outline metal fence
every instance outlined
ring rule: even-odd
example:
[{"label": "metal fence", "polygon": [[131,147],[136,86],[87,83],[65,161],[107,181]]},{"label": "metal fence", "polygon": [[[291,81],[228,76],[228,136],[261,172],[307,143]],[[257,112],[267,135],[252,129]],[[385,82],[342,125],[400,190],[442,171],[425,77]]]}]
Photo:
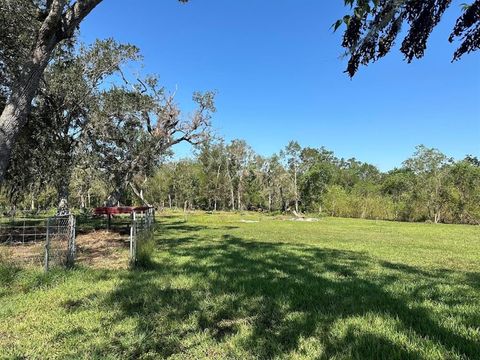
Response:
[{"label": "metal fence", "polygon": [[75,217],[72,215],[58,216],[45,219],[37,218],[16,218],[0,223],[0,250],[12,261],[18,265],[32,265],[37,266],[42,265],[46,271],[52,266],[59,265],[73,266],[75,257]]},{"label": "metal fence", "polygon": [[57,216],[47,219],[47,231],[45,244],[44,263],[45,271],[48,271],[49,267],[53,265],[61,265],[71,267],[74,265],[75,255],[75,241],[76,229],[75,231],[76,221],[74,215],[65,215],[63,216]]},{"label": "metal fence", "polygon": [[44,219],[39,219],[17,218],[0,224],[0,243],[18,244],[19,243],[25,244],[25,243],[41,241],[46,239],[46,224]]},{"label": "metal fence", "polygon": [[[73,214],[46,218],[17,218],[13,221],[0,221],[0,261],[3,253],[7,253],[7,257],[19,265],[30,265],[43,266],[46,272],[53,266],[63,266],[70,267],[74,266],[76,249],[75,241],[76,235],[76,220]],[[129,251],[129,261],[134,267],[137,263],[140,247],[151,236],[155,220],[155,210],[151,208],[143,211],[136,211],[131,214],[130,224]]]},{"label": "metal fence", "polygon": [[130,265],[134,267],[137,262],[138,258],[138,243],[140,238],[153,230],[153,226],[155,221],[155,210],[153,207],[142,212],[132,212],[132,220],[130,230],[130,244],[129,257]]}]

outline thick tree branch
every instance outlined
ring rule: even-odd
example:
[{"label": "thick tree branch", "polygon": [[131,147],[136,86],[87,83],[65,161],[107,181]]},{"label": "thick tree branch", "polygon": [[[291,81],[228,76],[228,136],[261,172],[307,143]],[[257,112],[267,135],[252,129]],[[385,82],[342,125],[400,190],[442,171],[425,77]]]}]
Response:
[{"label": "thick tree branch", "polygon": [[64,16],[64,30],[63,28],[65,38],[70,38],[73,34],[75,30],[80,24],[83,19],[99,4],[103,1],[101,0],[79,0],[69,7]]}]

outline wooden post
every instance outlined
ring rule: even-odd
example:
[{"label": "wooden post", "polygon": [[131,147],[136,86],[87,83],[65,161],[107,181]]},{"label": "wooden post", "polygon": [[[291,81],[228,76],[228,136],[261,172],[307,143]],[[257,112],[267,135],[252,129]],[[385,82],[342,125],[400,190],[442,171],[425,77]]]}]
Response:
[{"label": "wooden post", "polygon": [[49,268],[49,257],[50,243],[49,228],[50,218],[47,219],[46,232],[46,237],[45,250],[44,267],[44,271],[47,272],[48,272]]},{"label": "wooden post", "polygon": [[22,240],[23,245],[25,242],[25,218],[23,221],[23,225]]}]

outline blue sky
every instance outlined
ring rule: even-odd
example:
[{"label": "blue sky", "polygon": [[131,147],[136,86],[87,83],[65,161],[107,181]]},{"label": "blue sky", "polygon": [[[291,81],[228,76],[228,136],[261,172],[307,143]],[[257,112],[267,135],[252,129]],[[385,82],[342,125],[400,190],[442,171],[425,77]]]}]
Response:
[{"label": "blue sky", "polygon": [[[375,164],[385,171],[395,167],[412,154],[416,145],[421,144],[438,148],[449,156],[461,158],[466,154],[480,155],[480,53],[467,55],[459,63],[449,63],[456,46],[446,41],[458,15],[461,1],[456,0],[430,39],[426,57],[407,65],[397,49],[377,63],[361,69],[352,81],[343,72],[347,61],[341,57],[341,33],[335,34],[329,29],[332,23],[347,12],[342,0],[191,0],[186,6],[174,0],[105,0],[85,21],[81,28],[81,40],[90,44],[95,38],[112,38],[137,45],[144,55],[145,72],[159,74],[164,85],[173,90],[178,85],[177,99],[187,110],[191,105],[191,93],[196,90],[218,90],[217,111],[214,118],[214,128],[228,140],[235,138],[245,139],[260,154],[269,155],[281,149],[289,140],[294,139],[304,146],[325,146],[341,157],[352,157]],[[180,157],[188,154],[188,147],[181,146],[176,149]]]}]

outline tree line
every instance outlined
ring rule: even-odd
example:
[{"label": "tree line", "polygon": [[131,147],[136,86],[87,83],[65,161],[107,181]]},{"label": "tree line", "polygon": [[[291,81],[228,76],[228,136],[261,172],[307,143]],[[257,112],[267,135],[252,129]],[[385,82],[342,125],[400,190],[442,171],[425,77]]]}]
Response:
[{"label": "tree line", "polygon": [[[471,156],[455,162],[436,150],[422,147],[398,169],[384,174],[374,166],[351,159],[340,159],[326,149],[302,148],[293,141],[276,155],[266,158],[259,156],[241,139],[229,143],[211,138],[211,118],[215,111],[215,91],[194,92],[191,99],[197,106],[186,114],[175,100],[175,93],[162,86],[157,75],[142,75],[142,55],[137,47],[110,39],[96,41],[90,45],[80,44],[76,36],[79,24],[102,0],[0,0],[0,204],[5,212],[20,208],[34,210],[52,207],[66,201],[77,208],[90,208],[94,206],[142,203],[166,207],[195,208],[209,210],[250,210],[311,212],[339,216],[419,221],[477,223],[479,218],[478,160]],[[345,22],[344,46],[352,57],[353,70],[384,55],[399,33],[388,31],[405,20],[411,27],[403,49],[409,53],[419,44],[414,57],[423,55],[426,38],[449,5],[448,1],[396,1],[346,1],[353,11],[334,27]],[[480,20],[480,1],[464,8],[452,36],[462,38],[461,54],[478,49],[478,36],[475,26]],[[195,158],[179,161],[169,161],[173,146],[186,141],[197,147]],[[417,42],[411,41],[415,34],[426,34]]]},{"label": "tree line", "polygon": [[[105,199],[113,192],[118,193],[118,201],[122,204],[150,205],[159,208],[214,211],[260,211],[276,213],[315,213],[326,216],[332,216],[418,222],[480,224],[480,160],[472,155],[456,161],[435,149],[419,145],[412,156],[404,161],[400,167],[384,173],[374,165],[356,160],[340,158],[326,148],[301,147],[296,141],[292,141],[279,152],[268,157],[259,155],[243,140],[233,140],[227,144],[224,140],[207,139],[197,145],[193,157],[177,160],[165,157],[152,167],[150,174],[137,173],[131,178],[132,186],[117,187],[106,175],[105,169],[84,165],[75,167],[69,184],[70,204],[78,209],[106,205]],[[25,192],[18,203],[20,207],[42,207],[47,208],[56,204],[60,190],[51,184],[35,194],[31,192]],[[4,206],[9,202],[5,196],[3,202]]]},{"label": "tree line", "polygon": [[457,162],[436,150],[419,145],[412,156],[403,162],[402,167],[383,173],[376,166],[356,160],[339,158],[331,151],[324,148],[302,147],[294,140],[278,153],[268,157],[259,156],[244,140],[234,140],[227,144],[222,141],[205,143],[199,147],[194,158],[167,162],[161,165],[152,177],[145,181],[144,190],[148,201],[160,207],[174,207],[186,209],[221,210],[256,210],[276,212],[306,212],[334,216],[405,221],[423,221],[471,224],[480,224],[480,160],[470,155]]}]

